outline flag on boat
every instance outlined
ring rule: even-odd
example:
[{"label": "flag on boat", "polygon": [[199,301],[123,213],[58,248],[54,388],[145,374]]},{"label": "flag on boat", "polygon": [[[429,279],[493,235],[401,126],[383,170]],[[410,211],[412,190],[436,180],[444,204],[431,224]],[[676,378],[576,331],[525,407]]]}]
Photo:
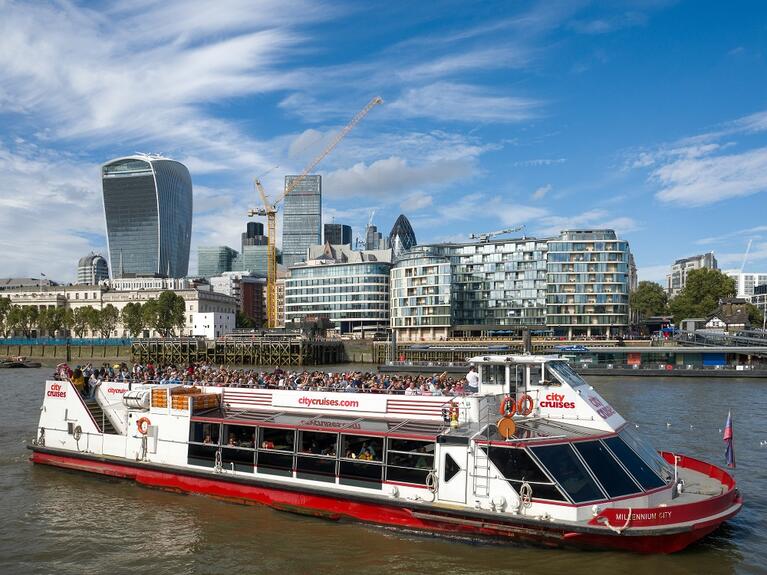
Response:
[{"label": "flag on boat", "polygon": [[731,412],[728,411],[728,415],[724,429],[723,435],[723,439],[726,444],[725,457],[727,466],[734,469],[736,466],[733,442],[733,430]]}]

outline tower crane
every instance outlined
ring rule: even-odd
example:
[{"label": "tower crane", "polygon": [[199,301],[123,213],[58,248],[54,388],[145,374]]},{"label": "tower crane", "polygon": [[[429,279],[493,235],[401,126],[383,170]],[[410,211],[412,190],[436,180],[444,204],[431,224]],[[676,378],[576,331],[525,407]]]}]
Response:
[{"label": "tower crane", "polygon": [[365,107],[356,114],[348,124],[338,132],[333,139],[307,166],[300,175],[294,178],[285,187],[284,191],[274,202],[270,202],[258,177],[253,180],[262,202],[263,207],[248,210],[248,216],[267,216],[267,323],[269,328],[276,327],[276,286],[277,274],[276,251],[276,215],[278,206],[283,199],[303,181],[306,177],[375,106],[383,103],[383,99],[375,96]]},{"label": "tower crane", "polygon": [[481,242],[486,242],[493,238],[497,236],[511,233],[522,230],[526,227],[522,225],[515,227],[506,229],[483,233],[476,234],[472,234],[468,237],[471,239],[477,239]]}]

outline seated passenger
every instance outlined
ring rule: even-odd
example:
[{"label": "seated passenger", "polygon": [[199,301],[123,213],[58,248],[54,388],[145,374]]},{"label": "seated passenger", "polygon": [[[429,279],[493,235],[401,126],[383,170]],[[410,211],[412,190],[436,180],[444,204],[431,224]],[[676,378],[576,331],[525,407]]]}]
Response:
[{"label": "seated passenger", "polygon": [[358,459],[366,461],[371,461],[373,460],[373,456],[370,451],[367,447],[364,447],[360,453],[359,457]]},{"label": "seated passenger", "polygon": [[203,442],[205,444],[212,444],[213,442],[210,434],[206,434],[204,437]]},{"label": "seated passenger", "polygon": [[262,443],[261,447],[264,449],[274,449],[274,444],[273,442],[268,440],[264,440]]},{"label": "seated passenger", "polygon": [[230,433],[228,438],[228,442],[227,445],[231,447],[236,447],[237,445],[236,437],[234,433]]}]

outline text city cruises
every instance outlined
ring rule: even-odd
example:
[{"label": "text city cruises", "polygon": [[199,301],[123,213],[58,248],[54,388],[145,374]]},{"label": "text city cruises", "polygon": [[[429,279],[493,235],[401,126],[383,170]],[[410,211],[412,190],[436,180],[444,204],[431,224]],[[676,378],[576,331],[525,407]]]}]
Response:
[{"label": "text city cruises", "polygon": [[477,357],[469,360],[479,368],[479,393],[459,397],[423,396],[221,387],[193,387],[105,382],[96,391],[96,402],[85,402],[70,381],[48,381],[31,461],[130,479],[146,485],[268,505],[274,508],[338,520],[352,520],[452,536],[530,542],[544,545],[626,549],[641,552],[675,552],[710,533],[740,510],[743,502],[730,473],[693,457],[652,449],[620,415],[560,357],[515,355]]}]

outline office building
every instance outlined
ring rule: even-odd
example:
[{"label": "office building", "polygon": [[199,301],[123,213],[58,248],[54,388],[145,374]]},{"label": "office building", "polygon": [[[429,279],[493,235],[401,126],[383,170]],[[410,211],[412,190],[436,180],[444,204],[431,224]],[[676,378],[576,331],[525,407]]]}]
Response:
[{"label": "office building", "polygon": [[415,234],[409,221],[403,213],[397,219],[389,235],[389,246],[394,250],[395,257],[415,246],[417,243]]},{"label": "office building", "polygon": [[347,225],[331,223],[326,223],[324,226],[324,236],[323,243],[328,243],[332,245],[352,245],[352,228]]},{"label": "office building", "polygon": [[198,249],[198,275],[202,277],[210,278],[232,270],[234,262],[239,255],[237,251],[227,246],[200,246]]},{"label": "office building", "polygon": [[748,298],[754,294],[755,287],[760,285],[767,284],[767,273],[742,272],[737,270],[730,270],[722,272],[728,276],[733,278],[736,283],[736,297],[741,298]]},{"label": "office building", "polygon": [[307,319],[327,318],[333,322],[336,330],[342,333],[373,331],[387,328],[389,324],[389,276],[392,265],[392,250],[353,251],[349,245],[333,245],[327,244],[310,246],[307,261],[290,267],[289,276],[285,281],[285,325]]},{"label": "office building", "polygon": [[[307,250],[311,245],[321,244],[322,223],[321,218],[321,175],[307,175],[285,196],[284,202],[283,217],[282,240],[283,261],[284,265],[291,266],[305,260],[307,255]],[[285,184],[286,190],[298,176],[285,176]]]},{"label": "office building", "polygon": [[680,293],[685,286],[688,273],[692,270],[704,268],[713,269],[718,269],[717,261],[712,251],[708,253],[680,259],[676,260],[671,268],[671,273],[667,275],[667,284],[666,289],[669,296],[674,297]]},{"label": "office building", "polygon": [[382,233],[378,231],[375,225],[370,224],[366,227],[365,242],[365,250],[381,250],[390,248],[389,240],[388,237],[384,237]]},{"label": "office building", "polygon": [[629,269],[630,252],[628,242],[618,239],[613,230],[569,230],[561,232],[560,237],[547,241],[546,290],[546,325],[556,333],[569,336],[615,336],[628,328],[630,274]]},{"label": "office building", "polygon": [[93,285],[97,284],[101,281],[109,278],[109,273],[106,259],[99,254],[92,253],[78,260],[77,278],[76,283],[78,284]]},{"label": "office building", "polygon": [[232,271],[223,273],[219,276],[210,278],[210,284],[213,291],[233,297],[237,301],[239,311],[246,317],[252,320],[256,327],[263,327],[266,323],[266,277],[248,272]]},{"label": "office building", "polygon": [[246,226],[246,231],[242,233],[241,246],[267,245],[268,239],[266,235],[264,235],[264,228],[262,223],[258,222],[248,222]]},{"label": "office building", "polygon": [[108,246],[111,273],[114,278],[146,276],[185,277],[188,269],[192,222],[192,181],[187,168],[181,163],[156,155],[136,155],[113,159],[102,166],[103,199],[105,212]]},{"label": "office building", "polygon": [[762,325],[753,327],[760,327],[764,330],[767,325],[767,283],[755,286],[753,294],[748,298],[749,302],[755,306],[761,311],[763,318]]}]

